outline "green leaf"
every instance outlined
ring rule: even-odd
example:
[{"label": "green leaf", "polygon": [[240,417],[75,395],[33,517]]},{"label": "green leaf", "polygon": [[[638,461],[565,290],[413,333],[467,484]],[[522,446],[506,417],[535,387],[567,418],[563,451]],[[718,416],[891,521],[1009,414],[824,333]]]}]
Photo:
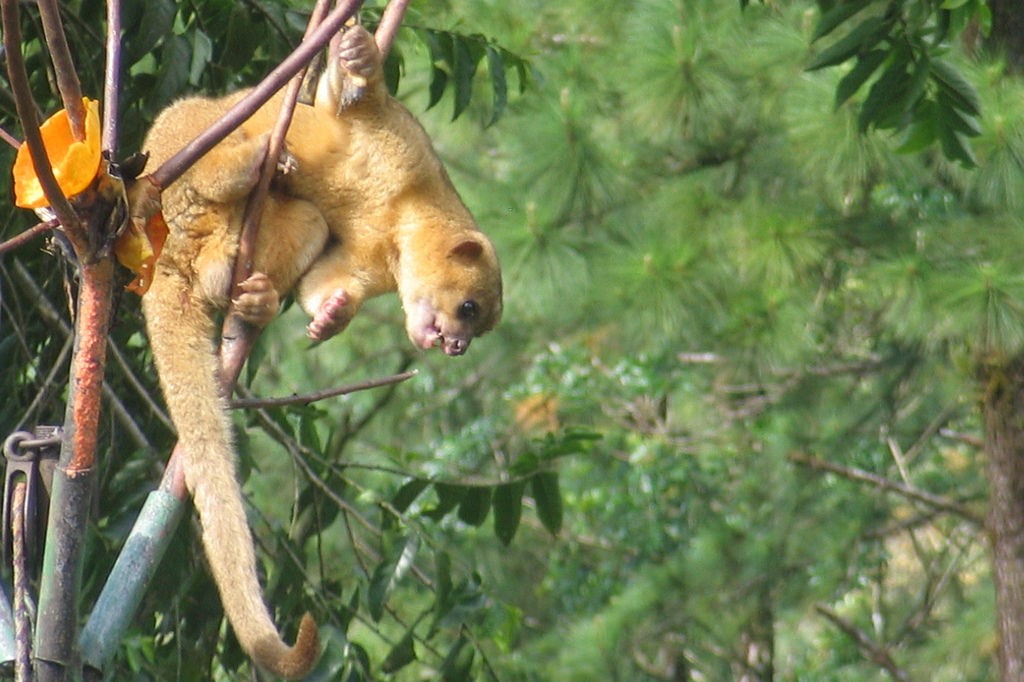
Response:
[{"label": "green leaf", "polygon": [[242,70],[250,64],[266,32],[264,26],[254,20],[249,10],[241,5],[236,5],[232,9],[229,17],[227,30],[222,48],[218,55],[218,66],[231,70]]},{"label": "green leaf", "polygon": [[904,141],[897,149],[897,153],[915,153],[923,150],[937,140],[935,104],[927,100],[915,111],[914,120]]},{"label": "green leaf", "polygon": [[969,145],[961,136],[950,123],[950,118],[940,111],[937,117],[936,133],[944,154],[949,159],[960,162],[964,167],[973,168],[977,166],[976,160]]},{"label": "green leaf", "polygon": [[395,538],[399,540],[391,544],[386,555],[376,566],[371,577],[367,595],[368,609],[374,621],[379,622],[383,615],[387,598],[396,582],[407,551],[411,544],[410,539]]},{"label": "green leaf", "polygon": [[909,55],[897,57],[871,87],[862,105],[858,120],[859,129],[863,132],[871,127],[884,128],[898,127],[901,116],[906,112],[899,107],[900,96],[905,92],[910,76],[906,69],[909,63]]},{"label": "green leaf", "polygon": [[325,645],[322,654],[313,671],[303,678],[304,682],[331,682],[341,679],[344,670],[350,662],[345,653],[348,647],[347,639],[342,631],[328,624],[324,624],[320,629],[321,642]]},{"label": "green leaf", "polygon": [[941,92],[937,100],[937,111],[941,124],[945,125],[956,132],[971,137],[975,137],[981,134],[981,129],[976,119],[960,110]]},{"label": "green leaf", "polygon": [[498,121],[507,104],[507,81],[505,73],[505,65],[499,50],[488,43],[486,47],[488,66],[491,77],[493,93],[492,106],[492,115],[486,126],[489,127]]},{"label": "green leaf", "polygon": [[413,631],[410,629],[396,645],[390,650],[382,664],[382,670],[386,673],[394,673],[417,659],[414,646]]},{"label": "green leaf", "polygon": [[447,85],[449,75],[447,70],[441,67],[445,65],[450,66],[453,60],[453,51],[451,34],[434,30],[425,30],[424,35],[424,41],[427,45],[431,60],[431,74],[429,88],[429,95],[427,109],[433,108],[442,98]]},{"label": "green leaf", "polygon": [[343,633],[347,633],[349,627],[353,619],[358,612],[361,595],[360,594],[360,587],[357,585],[346,607],[335,614],[338,619],[338,628]]},{"label": "green leaf", "polygon": [[432,509],[425,511],[423,515],[435,521],[439,521],[458,505],[461,501],[467,490],[466,486],[460,486],[452,484],[438,482],[433,485],[438,498],[438,505]]},{"label": "green leaf", "polygon": [[934,80],[943,92],[950,96],[955,107],[973,116],[980,116],[981,112],[980,100],[974,87],[956,68],[944,60],[937,59],[932,62],[931,74]]},{"label": "green leaf", "polygon": [[559,480],[557,472],[540,472],[530,480],[532,493],[537,507],[537,515],[547,530],[554,535],[559,534],[563,520],[563,508],[559,485]]},{"label": "green leaf", "polygon": [[833,30],[855,14],[871,4],[870,0],[850,1],[841,1],[833,7],[822,14],[814,30],[811,38],[811,42],[816,41],[832,32]]},{"label": "green leaf", "polygon": [[369,674],[371,667],[370,658],[368,652],[362,646],[355,642],[348,641],[348,653],[352,663],[350,671],[344,682],[361,682],[372,679]]},{"label": "green leaf", "polygon": [[865,52],[871,49],[884,38],[888,31],[888,24],[880,17],[870,17],[855,28],[848,34],[818,54],[807,68],[808,72],[841,63],[860,52]]},{"label": "green leaf", "polygon": [[443,682],[464,682],[470,679],[471,670],[475,655],[475,650],[470,646],[467,638],[463,634],[446,656],[441,666],[441,678]]},{"label": "green leaf", "polygon": [[459,506],[458,515],[459,519],[468,525],[475,527],[480,526],[486,519],[491,507],[491,489],[487,487],[468,487]]},{"label": "green leaf", "polygon": [[393,94],[397,92],[400,85],[402,68],[404,61],[398,46],[393,46],[386,58],[383,65],[384,78],[389,91]]},{"label": "green leaf", "polygon": [[141,3],[144,8],[139,26],[135,31],[126,34],[125,47],[123,58],[125,67],[135,63],[154,48],[159,41],[171,33],[177,12],[177,4],[168,0],[156,0],[152,2]]},{"label": "green leaf", "polygon": [[435,554],[435,586],[436,614],[438,618],[444,615],[448,607],[453,589],[453,582],[451,574],[451,556],[446,552],[440,551]]},{"label": "green leaf", "polygon": [[923,54],[918,57],[909,81],[898,103],[898,108],[904,112],[913,110],[921,99],[924,93],[931,71],[931,61],[927,54]]},{"label": "green leaf", "polygon": [[887,51],[881,50],[873,50],[858,56],[856,65],[838,83],[836,89],[835,108],[838,109],[866,82],[888,55]]},{"label": "green leaf", "polygon": [[213,44],[209,37],[205,32],[197,29],[190,32],[190,36],[192,41],[192,51],[189,75],[189,84],[197,86],[200,84],[200,79],[206,68],[212,59],[213,49]]},{"label": "green leaf", "polygon": [[472,98],[473,82],[479,62],[485,52],[480,45],[480,40],[475,37],[453,36],[453,60],[452,64],[454,80],[454,104],[452,120],[457,119],[467,108]]},{"label": "green leaf", "polygon": [[422,492],[430,485],[430,480],[414,478],[405,483],[395,494],[391,501],[391,505],[400,513],[404,513]]},{"label": "green leaf", "polygon": [[516,482],[500,485],[494,490],[494,528],[495,534],[504,545],[509,545],[516,534],[521,519],[522,507],[522,497],[525,490],[525,481],[516,481]]},{"label": "green leaf", "polygon": [[164,43],[160,59],[161,67],[158,72],[157,81],[154,90],[155,101],[161,106],[169,102],[183,90],[188,81],[189,75],[189,66],[191,59],[191,50],[188,42],[184,37],[176,35],[168,38]]},{"label": "green leaf", "polygon": [[317,452],[323,452],[323,446],[317,425],[322,422],[322,415],[314,411],[305,411],[301,413],[299,420],[299,427],[300,441],[302,445],[311,449]]}]

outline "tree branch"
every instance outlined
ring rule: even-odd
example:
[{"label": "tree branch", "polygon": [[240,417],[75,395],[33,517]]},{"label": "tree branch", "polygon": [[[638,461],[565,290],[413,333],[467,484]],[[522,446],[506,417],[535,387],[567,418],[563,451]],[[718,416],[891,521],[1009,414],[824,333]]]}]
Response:
[{"label": "tree branch", "polygon": [[391,0],[386,6],[374,35],[375,41],[383,59],[388,55],[395,36],[403,19],[410,0]]},{"label": "tree branch", "polygon": [[[243,216],[238,250],[233,268],[231,296],[232,301],[241,295],[240,284],[253,274],[255,247],[260,223],[268,192],[284,147],[285,138],[296,106],[306,67],[304,65],[290,80],[283,99],[278,119],[268,141],[260,176],[248,199]],[[232,312],[230,305],[223,324],[220,352],[222,375],[226,395],[230,395],[231,390],[253,345],[261,331],[253,328]],[[329,4],[328,0],[318,0],[305,31],[304,39],[308,39],[322,21]]]},{"label": "tree branch", "polygon": [[267,408],[293,405],[306,405],[321,400],[379,387],[403,382],[416,375],[417,371],[413,370],[382,378],[368,380],[312,393],[275,398],[237,398],[230,401],[230,408],[237,409]]},{"label": "tree branch", "polygon": [[203,132],[151,174],[152,181],[160,188],[166,187],[183,173],[199,158],[247,119],[279,90],[297,73],[308,64],[314,55],[327,44],[333,35],[340,30],[361,4],[361,0],[342,0],[313,33],[303,42],[242,100],[235,104],[215,125]]},{"label": "tree branch", "polygon": [[873,640],[868,634],[824,604],[815,604],[815,610],[828,620],[856,643],[868,660],[884,669],[892,678],[900,682],[910,682],[910,678],[907,672],[898,666],[885,648]]},{"label": "tree branch", "polygon": [[899,494],[909,499],[922,503],[939,510],[955,514],[981,527],[984,527],[984,519],[978,514],[954,500],[927,492],[906,484],[900,483],[864,470],[842,466],[821,459],[798,453],[792,453],[787,456],[788,461],[816,470],[826,471],[854,481],[869,483],[880,489]]},{"label": "tree branch", "polygon": [[109,161],[115,161],[118,141],[120,77],[122,47],[121,38],[122,28],[120,0],[106,0],[107,10],[106,62],[104,80],[103,120],[102,141],[103,149],[107,154]]},{"label": "tree branch", "polygon": [[0,13],[3,29],[3,44],[9,80],[14,97],[17,114],[22,126],[35,171],[48,202],[71,240],[80,259],[88,252],[88,245],[81,222],[57,183],[47,155],[40,131],[40,122],[35,101],[32,96],[22,52],[22,38],[17,0],[0,0]]},{"label": "tree branch", "polygon": [[58,226],[58,222],[53,220],[38,223],[38,224],[21,232],[5,242],[0,243],[0,256],[25,244],[39,236],[52,230]]},{"label": "tree branch", "polygon": [[68,45],[56,0],[37,0],[38,7],[48,50],[54,67],[58,89],[67,113],[72,134],[77,141],[85,140],[85,108],[83,104],[81,86]]}]

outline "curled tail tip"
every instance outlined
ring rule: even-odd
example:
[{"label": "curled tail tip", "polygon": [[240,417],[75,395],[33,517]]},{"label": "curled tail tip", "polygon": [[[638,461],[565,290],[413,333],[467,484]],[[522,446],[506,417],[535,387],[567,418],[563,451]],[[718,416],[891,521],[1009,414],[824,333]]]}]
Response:
[{"label": "curled tail tip", "polygon": [[320,646],[318,627],[312,616],[306,612],[301,620],[295,642],[290,648],[277,639],[273,642],[266,642],[255,647],[251,655],[256,663],[267,670],[285,679],[292,680],[299,679],[307,675],[319,660]]}]

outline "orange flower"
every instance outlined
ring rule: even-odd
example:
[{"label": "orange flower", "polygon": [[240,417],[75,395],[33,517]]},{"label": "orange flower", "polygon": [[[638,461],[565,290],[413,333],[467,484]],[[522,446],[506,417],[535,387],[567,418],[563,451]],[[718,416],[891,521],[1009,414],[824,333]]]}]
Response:
[{"label": "orange flower", "polygon": [[161,212],[157,212],[149,218],[144,230],[139,230],[135,221],[129,219],[126,229],[117,239],[114,246],[115,254],[120,263],[134,272],[138,276],[125,287],[141,296],[147,292],[152,282],[155,264],[161,252],[168,233],[168,229]]},{"label": "orange flower", "polygon": [[[66,110],[61,110],[48,119],[40,128],[47,156],[52,166],[54,175],[65,196],[70,197],[78,194],[87,188],[96,176],[99,170],[101,149],[99,111],[99,101],[82,98],[86,108],[86,140],[76,141],[72,135]],[[22,144],[18,150],[13,169],[16,203],[18,207],[34,209],[49,205],[36,174],[27,145]]]}]

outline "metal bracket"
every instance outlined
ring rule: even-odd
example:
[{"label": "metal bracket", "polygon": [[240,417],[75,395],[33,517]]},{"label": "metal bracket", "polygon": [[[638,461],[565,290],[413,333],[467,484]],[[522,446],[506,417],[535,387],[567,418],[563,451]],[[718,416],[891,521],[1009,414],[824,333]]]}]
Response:
[{"label": "metal bracket", "polygon": [[33,433],[25,431],[15,432],[4,441],[3,452],[6,462],[4,479],[2,521],[2,550],[4,565],[9,565],[12,560],[12,509],[14,489],[23,480],[26,486],[24,505],[26,556],[30,567],[37,566],[44,544],[45,523],[48,504],[48,491],[43,486],[41,468],[54,464],[59,455],[60,443],[60,429],[56,427],[40,427]]}]

